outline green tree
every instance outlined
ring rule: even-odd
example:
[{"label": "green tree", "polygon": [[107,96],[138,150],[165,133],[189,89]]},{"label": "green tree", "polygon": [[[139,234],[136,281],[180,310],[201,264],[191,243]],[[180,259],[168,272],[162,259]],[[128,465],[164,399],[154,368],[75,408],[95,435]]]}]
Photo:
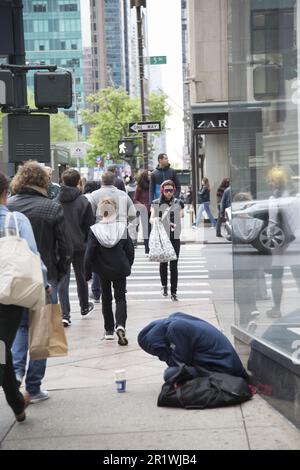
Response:
[{"label": "green tree", "polygon": [[[133,135],[129,133],[128,124],[131,122],[140,121],[141,117],[140,100],[136,98],[131,98],[124,89],[106,88],[101,90],[97,93],[89,96],[87,100],[90,104],[92,109],[86,110],[83,114],[84,121],[92,125],[89,141],[93,146],[89,151],[88,158],[91,164],[94,164],[96,155],[110,153],[116,162],[119,158],[117,154],[118,141],[126,137]],[[165,127],[166,118],[170,113],[170,109],[166,103],[167,95],[161,94],[151,93],[149,97],[149,120],[157,120],[161,121],[163,130]],[[140,136],[135,141],[141,149],[141,140]]]},{"label": "green tree", "polygon": [[70,119],[63,113],[59,112],[60,113],[50,115],[50,139],[51,143],[61,142],[68,141],[76,141],[76,130]]}]

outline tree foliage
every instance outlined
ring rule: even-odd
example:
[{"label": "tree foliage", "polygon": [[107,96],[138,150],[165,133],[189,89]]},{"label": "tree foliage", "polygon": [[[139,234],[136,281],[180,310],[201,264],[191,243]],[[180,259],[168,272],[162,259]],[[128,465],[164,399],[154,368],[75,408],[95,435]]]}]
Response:
[{"label": "tree foliage", "polygon": [[[90,95],[87,100],[90,104],[91,108],[83,113],[83,119],[88,123],[92,125],[89,141],[93,146],[89,152],[88,158],[91,164],[94,164],[96,155],[109,153],[113,156],[115,161],[119,160],[117,152],[118,146],[118,141],[129,136],[133,136],[129,131],[128,124],[131,122],[141,121],[141,113],[140,100],[136,98],[131,98],[124,89],[117,89],[109,87],[101,90],[95,94]],[[147,119],[151,121],[156,120],[161,121],[162,129],[164,129],[167,116],[171,113],[166,101],[166,95],[162,94],[151,93],[149,96],[149,116]],[[137,144],[141,140],[140,133],[136,142]]]}]

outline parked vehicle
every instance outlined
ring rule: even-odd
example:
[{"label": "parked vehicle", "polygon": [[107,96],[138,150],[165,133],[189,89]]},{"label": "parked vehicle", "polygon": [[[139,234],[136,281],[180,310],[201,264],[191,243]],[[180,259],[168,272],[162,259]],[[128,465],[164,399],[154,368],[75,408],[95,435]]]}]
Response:
[{"label": "parked vehicle", "polygon": [[300,200],[298,196],[296,197],[282,197],[275,200],[278,208],[278,223],[272,226],[272,230],[270,230],[269,219],[270,199],[265,200],[232,202],[232,206],[226,209],[225,215],[226,219],[225,226],[225,238],[235,243],[250,244],[261,253],[266,254],[270,254],[275,250],[287,247],[295,238],[295,232],[297,227],[299,227],[299,204]]}]

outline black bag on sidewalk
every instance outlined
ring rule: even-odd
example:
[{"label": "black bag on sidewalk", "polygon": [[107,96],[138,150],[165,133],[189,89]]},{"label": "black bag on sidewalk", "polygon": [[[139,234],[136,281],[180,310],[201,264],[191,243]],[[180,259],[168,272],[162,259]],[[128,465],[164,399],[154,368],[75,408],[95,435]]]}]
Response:
[{"label": "black bag on sidewalk", "polygon": [[198,409],[213,408],[238,404],[248,400],[253,396],[247,382],[244,378],[233,376],[226,373],[213,372],[202,368],[197,368],[200,377],[192,378],[185,366],[183,365],[178,372],[163,385],[158,399],[157,406],[166,407],[176,407],[190,409]]}]

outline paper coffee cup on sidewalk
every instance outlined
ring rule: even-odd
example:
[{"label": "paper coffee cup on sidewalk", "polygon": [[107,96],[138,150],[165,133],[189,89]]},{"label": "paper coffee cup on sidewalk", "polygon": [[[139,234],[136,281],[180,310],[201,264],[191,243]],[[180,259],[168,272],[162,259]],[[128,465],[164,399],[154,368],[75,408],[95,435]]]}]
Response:
[{"label": "paper coffee cup on sidewalk", "polygon": [[115,382],[117,386],[117,391],[120,393],[122,393],[126,391],[126,373],[125,369],[120,369],[115,371]]}]

